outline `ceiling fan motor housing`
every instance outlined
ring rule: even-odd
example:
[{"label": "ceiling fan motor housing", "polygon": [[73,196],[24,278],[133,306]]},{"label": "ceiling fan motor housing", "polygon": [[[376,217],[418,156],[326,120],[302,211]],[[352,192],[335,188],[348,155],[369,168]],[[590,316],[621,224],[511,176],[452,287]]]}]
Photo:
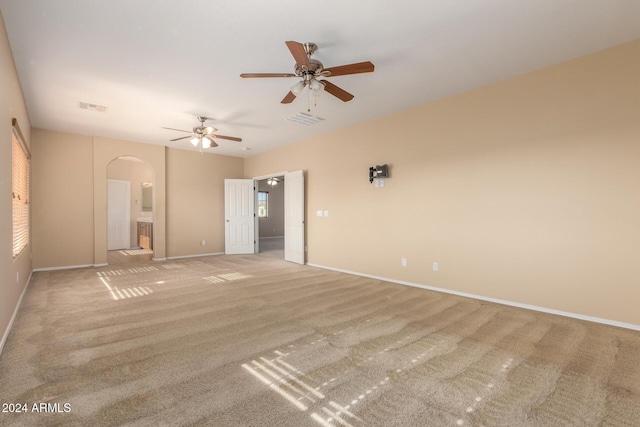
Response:
[{"label": "ceiling fan motor housing", "polygon": [[309,68],[305,70],[306,67],[301,67],[297,64],[294,65],[294,72],[297,76],[301,77],[305,77],[307,75],[314,76],[318,75],[322,72],[323,68],[323,64],[319,60],[313,59],[309,59]]}]

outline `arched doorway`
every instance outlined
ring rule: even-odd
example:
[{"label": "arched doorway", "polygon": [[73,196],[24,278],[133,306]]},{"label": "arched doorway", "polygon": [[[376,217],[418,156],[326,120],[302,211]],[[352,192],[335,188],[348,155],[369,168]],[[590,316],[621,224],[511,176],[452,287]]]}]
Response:
[{"label": "arched doorway", "polygon": [[121,156],[108,163],[107,168],[107,260],[109,265],[120,264],[126,264],[150,261],[153,257],[153,233],[154,211],[153,185],[154,181],[153,170],[147,163],[137,157],[131,156]]}]

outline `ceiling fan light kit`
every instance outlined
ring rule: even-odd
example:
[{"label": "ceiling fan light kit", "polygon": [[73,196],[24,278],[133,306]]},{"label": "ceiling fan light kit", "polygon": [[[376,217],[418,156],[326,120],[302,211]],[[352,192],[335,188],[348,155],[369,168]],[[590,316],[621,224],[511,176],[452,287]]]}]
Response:
[{"label": "ceiling fan light kit", "polygon": [[290,88],[291,92],[295,95],[297,96],[301,93],[305,86],[305,82],[304,81],[300,81],[298,82]]},{"label": "ceiling fan light kit", "polygon": [[[327,68],[324,68],[323,63],[310,57],[319,49],[315,43],[301,43],[293,41],[287,41],[286,44],[295,60],[294,73],[244,73],[239,76],[245,78],[297,77],[302,79],[290,88],[289,92],[280,102],[286,104],[291,103],[304,89],[307,85],[309,88],[309,95],[319,95],[323,90],[345,102],[349,101],[355,97],[348,92],[325,79],[331,77],[371,72],[375,69],[374,64],[369,61]],[[323,77],[323,81],[318,79]]]},{"label": "ceiling fan light kit", "polygon": [[162,127],[165,129],[188,133],[192,134],[189,136],[181,137],[170,140],[172,142],[188,139],[194,146],[198,148],[201,153],[203,152],[203,148],[217,147],[218,145],[214,140],[214,138],[242,142],[241,138],[216,134],[217,129],[209,126],[204,127],[204,122],[211,119],[204,116],[198,116],[197,118],[201,125],[195,127],[190,131],[174,128]]},{"label": "ceiling fan light kit", "polygon": [[325,87],[323,83],[320,81],[314,79],[310,81],[309,85],[310,89],[316,92],[318,92],[324,90]]}]

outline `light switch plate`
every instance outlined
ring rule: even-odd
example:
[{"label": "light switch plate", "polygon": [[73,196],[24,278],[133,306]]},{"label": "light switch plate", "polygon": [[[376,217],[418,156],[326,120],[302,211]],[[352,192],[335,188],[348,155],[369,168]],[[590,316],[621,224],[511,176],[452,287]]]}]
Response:
[{"label": "light switch plate", "polygon": [[321,210],[317,210],[317,215],[318,217],[322,217],[323,215],[323,211]]},{"label": "light switch plate", "polygon": [[329,211],[324,211],[324,216],[327,217],[329,216]]}]

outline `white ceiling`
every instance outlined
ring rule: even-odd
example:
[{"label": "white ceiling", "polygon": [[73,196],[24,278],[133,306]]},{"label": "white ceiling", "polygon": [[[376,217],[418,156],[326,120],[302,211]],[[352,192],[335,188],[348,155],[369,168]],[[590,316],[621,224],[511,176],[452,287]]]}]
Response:
[{"label": "white ceiling", "polygon": [[[0,0],[0,5],[33,127],[116,138],[188,149],[192,146],[185,140],[171,144],[168,140],[185,135],[161,127],[188,129],[197,125],[196,115],[212,117],[219,134],[242,137],[243,143],[222,140],[211,152],[244,157],[362,121],[382,116],[640,38],[640,0],[326,0],[322,2],[239,0]],[[313,57],[328,67],[370,60],[376,65],[375,73],[333,77],[329,80],[356,96],[346,104],[325,92],[310,112],[326,120],[306,127],[282,119],[308,109],[306,92],[289,105],[279,103],[297,78],[241,79],[239,73],[293,72],[294,60],[284,43],[288,40],[317,43],[319,50]],[[79,109],[80,101],[109,107],[105,113]]]}]

